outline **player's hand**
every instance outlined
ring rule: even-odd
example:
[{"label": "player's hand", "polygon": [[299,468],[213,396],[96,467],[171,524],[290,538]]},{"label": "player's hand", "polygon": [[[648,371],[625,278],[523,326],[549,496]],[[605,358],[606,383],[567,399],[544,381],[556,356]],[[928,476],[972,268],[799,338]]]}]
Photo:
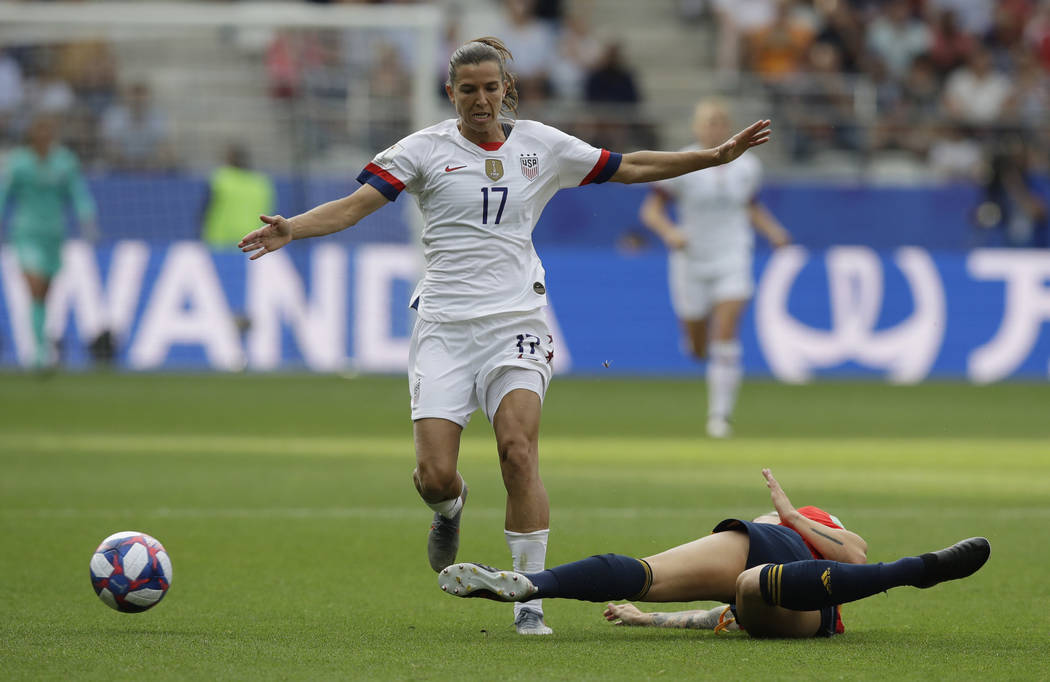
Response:
[{"label": "player's hand", "polygon": [[729,163],[739,157],[750,148],[764,144],[769,141],[771,133],[771,120],[760,120],[734,135],[716,149],[716,157],[719,164]]},{"label": "player's hand", "polygon": [[292,240],[292,225],[290,220],[279,215],[273,216],[260,215],[260,220],[266,225],[248,234],[239,242],[238,247],[245,253],[254,253],[250,256],[250,260],[254,260],[266,254],[280,249]]},{"label": "player's hand", "polygon": [[678,250],[683,249],[688,245],[688,240],[684,231],[678,228],[672,228],[661,235],[664,242],[669,250]]},{"label": "player's hand", "polygon": [[778,482],[773,475],[769,468],[761,470],[770,491],[772,501],[775,508],[782,521],[790,523],[792,519],[797,513],[795,508],[790,501]]},{"label": "player's hand", "polygon": [[617,625],[641,626],[649,623],[651,614],[646,613],[641,611],[631,603],[619,604],[608,603],[603,615],[609,621]]}]

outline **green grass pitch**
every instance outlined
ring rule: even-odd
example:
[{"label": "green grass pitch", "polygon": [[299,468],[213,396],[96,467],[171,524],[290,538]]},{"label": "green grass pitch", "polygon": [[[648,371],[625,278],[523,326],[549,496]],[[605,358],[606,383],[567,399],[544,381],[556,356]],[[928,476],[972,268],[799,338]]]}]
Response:
[{"label": "green grass pitch", "polygon": [[[1044,384],[967,385],[941,382],[912,387],[836,382],[797,387],[752,381],[743,390],[734,440],[714,443],[702,437],[703,385],[685,380],[558,379],[548,396],[541,439],[542,473],[553,503],[549,565],[607,551],[644,556],[701,535],[727,515],[753,516],[771,507],[759,470],[771,466],[795,503],[824,506],[868,539],[873,562],[938,548],[972,534],[988,535],[994,548],[989,564],[973,578],[922,591],[903,587],[845,607],[846,635],[826,640],[757,641],[740,634],[625,628],[605,624],[598,604],[549,600],[545,606],[554,637],[522,638],[513,633],[510,605],[451,598],[439,591],[424,554],[429,515],[409,482],[413,461],[405,381],[400,378],[81,374],[46,378],[0,374],[0,676],[4,679],[480,679],[1046,679],[1050,672],[1050,387]],[[151,533],[164,542],[174,561],[174,585],[162,604],[145,614],[122,615],[103,606],[90,589],[87,563],[96,544],[109,533],[131,529]],[[479,414],[464,436],[460,466],[471,487],[459,557],[504,566],[509,558],[501,533],[504,497],[489,426]]]}]

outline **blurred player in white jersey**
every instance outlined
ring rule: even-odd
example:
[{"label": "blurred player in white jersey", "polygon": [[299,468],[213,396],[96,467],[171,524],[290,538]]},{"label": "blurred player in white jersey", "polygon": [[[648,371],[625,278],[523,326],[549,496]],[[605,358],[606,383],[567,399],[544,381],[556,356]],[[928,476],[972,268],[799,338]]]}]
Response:
[{"label": "blurred player in white jersey", "polygon": [[[690,353],[697,359],[709,358],[707,369],[708,399],[707,433],[715,439],[731,436],[730,422],[742,377],[741,348],[738,339],[739,320],[753,292],[752,266],[753,228],[763,234],[775,248],[790,243],[790,234],[757,199],[761,178],[761,163],[755,155],[746,155],[730,164],[657,182],[641,207],[641,220],[662,238],[669,250],[669,282],[673,309],[679,318]],[[685,148],[696,151],[724,139],[731,129],[729,107],[719,98],[701,100],[695,110],[693,129],[698,143]],[[667,213],[671,203],[677,208],[677,224]]]},{"label": "blurred player in white jersey", "polygon": [[[350,226],[395,199],[404,189],[417,198],[423,217],[424,275],[410,300],[418,315],[410,346],[409,383],[417,465],[412,478],[421,497],[435,513],[428,538],[428,559],[436,572],[455,562],[467,487],[457,469],[461,431],[475,410],[481,408],[493,426],[507,496],[505,534],[516,570],[541,571],[545,562],[549,522],[549,500],[539,475],[538,440],[542,401],[550,379],[555,345],[541,308],[546,305],[545,275],[530,236],[545,204],[559,189],[612,180],[625,183],[652,182],[728,162],[769,139],[769,121],[759,121],[713,149],[682,152],[636,152],[624,155],[597,148],[541,123],[500,117],[515,112],[517,97],[514,77],[504,65],[512,57],[498,38],[481,38],[461,46],[450,58],[446,90],[458,116],[415,133],[377,155],[357,177],[362,186],[352,194],[292,218],[261,216],[265,226],[245,236],[239,246],[254,259],[298,239],[329,234]],[[520,634],[550,634],[539,600],[515,605],[515,624]]]}]

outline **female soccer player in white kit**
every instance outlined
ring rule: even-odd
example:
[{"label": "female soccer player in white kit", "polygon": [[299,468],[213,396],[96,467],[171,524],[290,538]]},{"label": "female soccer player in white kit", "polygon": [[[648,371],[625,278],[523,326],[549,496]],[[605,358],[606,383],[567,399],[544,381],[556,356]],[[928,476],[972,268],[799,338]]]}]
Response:
[{"label": "female soccer player in white kit", "polygon": [[[533,121],[499,119],[502,112],[514,113],[517,100],[514,77],[504,65],[512,57],[498,38],[482,38],[463,45],[451,56],[446,90],[458,116],[415,133],[374,157],[357,179],[363,185],[352,194],[292,218],[261,216],[264,226],[246,235],[239,246],[254,259],[299,239],[333,233],[353,225],[406,191],[416,196],[425,222],[422,237],[426,270],[410,301],[419,314],[410,343],[409,382],[417,466],[412,477],[420,496],[435,513],[428,539],[428,557],[435,572],[455,562],[460,520],[468,489],[457,469],[460,434],[475,409],[481,408],[493,425],[507,495],[505,532],[514,567],[528,572],[544,569],[549,522],[549,500],[539,475],[538,440],[542,400],[551,376],[554,342],[541,309],[547,303],[544,273],[530,236],[544,206],[559,189],[612,180],[625,183],[650,182],[728,162],[769,139],[769,121],[759,121],[714,149],[672,153],[643,151],[622,155],[593,147],[558,130]],[[515,624],[521,634],[549,634],[539,601],[515,605]]]},{"label": "female soccer player in white kit", "polygon": [[[753,228],[761,232],[775,248],[790,243],[790,235],[756,197],[761,181],[761,163],[755,155],[749,155],[705,173],[691,173],[656,183],[641,207],[641,220],[662,238],[669,249],[669,280],[672,305],[682,327],[692,355],[698,359],[710,358],[707,370],[708,398],[707,434],[718,439],[731,435],[730,421],[742,377],[741,352],[738,334],[739,320],[753,292],[752,268]],[[695,111],[693,129],[698,143],[685,148],[694,152],[724,139],[731,129],[728,105],[718,98],[701,100]],[[668,215],[668,206],[673,203],[679,212],[677,225]]]}]

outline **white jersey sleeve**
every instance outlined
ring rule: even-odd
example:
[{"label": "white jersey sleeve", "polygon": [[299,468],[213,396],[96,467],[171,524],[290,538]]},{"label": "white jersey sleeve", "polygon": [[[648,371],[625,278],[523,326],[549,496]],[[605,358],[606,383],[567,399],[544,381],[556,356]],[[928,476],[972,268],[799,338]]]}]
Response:
[{"label": "white jersey sleeve", "polygon": [[554,154],[557,168],[559,187],[565,188],[604,183],[614,175],[622,160],[622,154],[592,146],[588,143],[552,127],[541,124],[535,124],[539,130],[543,140]]},{"label": "white jersey sleeve", "polygon": [[429,153],[432,144],[429,139],[417,133],[409,136],[376,155],[357,177],[358,183],[371,185],[381,192],[388,200],[394,201],[405,188],[411,193],[418,192],[422,183],[422,163]]}]

